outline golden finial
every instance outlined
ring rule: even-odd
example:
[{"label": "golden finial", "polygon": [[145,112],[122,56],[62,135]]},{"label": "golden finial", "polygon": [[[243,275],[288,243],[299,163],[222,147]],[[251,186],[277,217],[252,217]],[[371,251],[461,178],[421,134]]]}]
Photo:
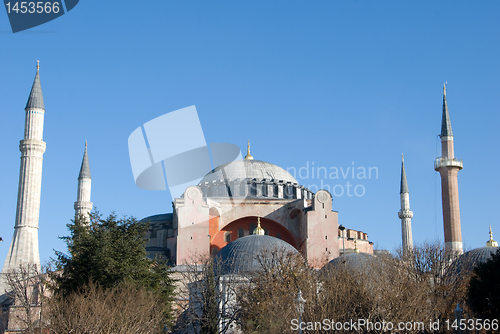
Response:
[{"label": "golden finial", "polygon": [[254,229],[253,234],[256,235],[265,235],[265,230],[261,227],[260,220],[260,214],[258,214],[257,227]]},{"label": "golden finial", "polygon": [[498,247],[498,243],[494,240],[493,239],[493,235],[491,227],[491,224],[489,227],[489,233],[490,239],[487,241],[486,246],[489,247]]},{"label": "golden finial", "polygon": [[247,160],[253,160],[253,156],[250,153],[250,142],[248,139],[247,150],[247,154],[244,159]]},{"label": "golden finial", "polygon": [[357,246],[357,237],[354,241],[355,246],[354,251],[355,253],[359,253],[359,250]]},{"label": "golden finial", "polygon": [[37,69],[38,71],[40,67],[39,64],[39,60],[37,60]]},{"label": "golden finial", "polygon": [[443,93],[445,97],[446,95],[446,83],[444,83],[443,86]]},{"label": "golden finial", "polygon": [[402,154],[402,161],[404,164],[404,154]]},{"label": "golden finial", "polygon": [[85,148],[87,148],[87,139],[85,143]]}]

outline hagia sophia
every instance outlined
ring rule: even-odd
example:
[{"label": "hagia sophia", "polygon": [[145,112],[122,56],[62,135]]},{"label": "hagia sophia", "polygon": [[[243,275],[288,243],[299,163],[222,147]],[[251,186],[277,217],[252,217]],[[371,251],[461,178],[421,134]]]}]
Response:
[{"label": "hagia sophia", "polygon": [[[255,269],[248,257],[265,247],[278,247],[299,252],[312,267],[319,269],[343,255],[364,256],[377,256],[365,231],[358,231],[355,226],[344,226],[339,222],[337,208],[332,207],[332,195],[326,190],[312,191],[303,186],[287,171],[275,164],[256,159],[251,155],[249,142],[246,156],[241,160],[237,160],[218,166],[206,174],[197,185],[187,187],[182,196],[173,199],[173,212],[145,217],[140,221],[150,223],[149,240],[146,247],[149,258],[164,257],[174,267],[192,263],[194,258],[212,256],[242,258],[243,271]],[[24,138],[20,142],[21,164],[18,200],[14,233],[9,251],[2,269],[2,279],[0,283],[0,296],[4,296],[8,289],[3,275],[24,264],[40,264],[38,249],[38,226],[41,190],[42,162],[46,146],[43,140],[43,131],[45,110],[38,65],[37,71],[25,109],[26,117]],[[463,167],[463,162],[455,157],[453,135],[446,97],[446,86],[443,95],[441,134],[442,154],[435,162],[435,169],[441,176],[444,238],[446,251],[455,256],[463,254],[458,189],[458,173]],[[413,247],[409,190],[403,159],[401,169],[400,193],[401,205],[398,215],[401,220],[402,246],[404,254],[409,254]],[[92,209],[89,155],[86,146],[78,180],[77,199],[74,206],[76,216],[88,215]],[[490,238],[485,247],[470,251],[461,256],[473,258],[478,262],[484,262],[499,248],[490,230]]]}]

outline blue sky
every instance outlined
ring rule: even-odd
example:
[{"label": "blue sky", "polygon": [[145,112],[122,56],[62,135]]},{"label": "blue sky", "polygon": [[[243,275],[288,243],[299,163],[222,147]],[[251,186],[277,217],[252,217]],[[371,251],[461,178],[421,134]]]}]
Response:
[{"label": "blue sky", "polygon": [[132,131],[153,118],[184,107],[196,105],[207,143],[233,143],[245,150],[247,138],[251,140],[253,157],[284,167],[338,167],[377,167],[379,178],[299,179],[303,185],[362,185],[364,196],[335,196],[333,206],[342,225],[366,232],[377,247],[392,250],[401,243],[399,212],[400,158],[404,152],[410,193],[414,242],[443,239],[439,175],[433,169],[433,160],[440,155],[439,139],[443,82],[448,82],[448,102],[455,139],[455,154],[464,161],[464,169],[458,174],[463,240],[467,248],[482,247],[487,240],[489,223],[500,240],[500,222],[494,213],[500,201],[498,140],[499,108],[500,1],[187,1],[109,2],[82,0],[72,11],[44,25],[13,35],[5,11],[0,10],[0,153],[1,159],[0,191],[0,261],[4,261],[13,232],[19,172],[19,142],[23,135],[25,106],[36,71],[36,59],[40,59],[40,74],[46,109],[44,135],[47,147],[44,158],[39,238],[42,262],[53,256],[53,249],[66,250],[58,236],[67,235],[66,224],[73,218],[78,175],[86,139],[93,179],[91,200],[103,214],[132,215],[139,218],[172,210],[169,193],[143,190],[135,186],[128,155],[127,140]]}]

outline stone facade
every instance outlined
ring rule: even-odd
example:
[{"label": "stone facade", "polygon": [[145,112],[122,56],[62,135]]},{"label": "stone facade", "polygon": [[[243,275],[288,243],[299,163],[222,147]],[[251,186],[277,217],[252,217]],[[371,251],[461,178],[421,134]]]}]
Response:
[{"label": "stone facade", "polygon": [[[227,244],[252,233],[256,226],[258,216],[265,234],[284,240],[302,253],[312,266],[318,268],[339,255],[338,213],[332,210],[332,196],[327,190],[320,190],[314,193],[300,185],[290,174],[279,167],[268,163],[246,158],[231,165],[218,167],[211,172],[196,186],[188,187],[181,198],[173,199],[173,213],[153,216],[142,219],[150,222],[150,239],[146,248],[150,257],[161,255],[166,257],[175,265],[189,264],[201,257],[214,256]],[[366,234],[359,232],[356,237],[347,240],[347,247],[353,246],[353,240],[359,239],[359,249],[373,254],[373,243],[368,242]],[[270,176],[265,179],[260,176]],[[221,169],[226,169],[222,174]]]}]

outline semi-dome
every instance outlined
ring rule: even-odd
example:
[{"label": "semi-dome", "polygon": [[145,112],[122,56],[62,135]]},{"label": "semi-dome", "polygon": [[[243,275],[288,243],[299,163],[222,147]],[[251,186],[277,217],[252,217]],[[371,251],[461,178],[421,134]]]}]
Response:
[{"label": "semi-dome", "polygon": [[258,256],[260,255],[264,256],[264,262],[269,256],[269,261],[272,253],[278,252],[298,254],[298,251],[290,244],[280,239],[271,236],[255,234],[240,238],[228,244],[220,250],[216,257],[216,263],[220,264],[221,275],[232,274],[241,274],[254,272],[262,269]]},{"label": "semi-dome", "polygon": [[266,180],[283,181],[284,183],[288,182],[298,184],[297,180],[287,171],[280,167],[270,163],[258,160],[243,159],[245,160],[238,160],[218,166],[203,177],[199,184],[200,185],[207,183],[223,181],[230,182],[244,180],[251,180],[255,179],[259,181],[266,179]]}]

